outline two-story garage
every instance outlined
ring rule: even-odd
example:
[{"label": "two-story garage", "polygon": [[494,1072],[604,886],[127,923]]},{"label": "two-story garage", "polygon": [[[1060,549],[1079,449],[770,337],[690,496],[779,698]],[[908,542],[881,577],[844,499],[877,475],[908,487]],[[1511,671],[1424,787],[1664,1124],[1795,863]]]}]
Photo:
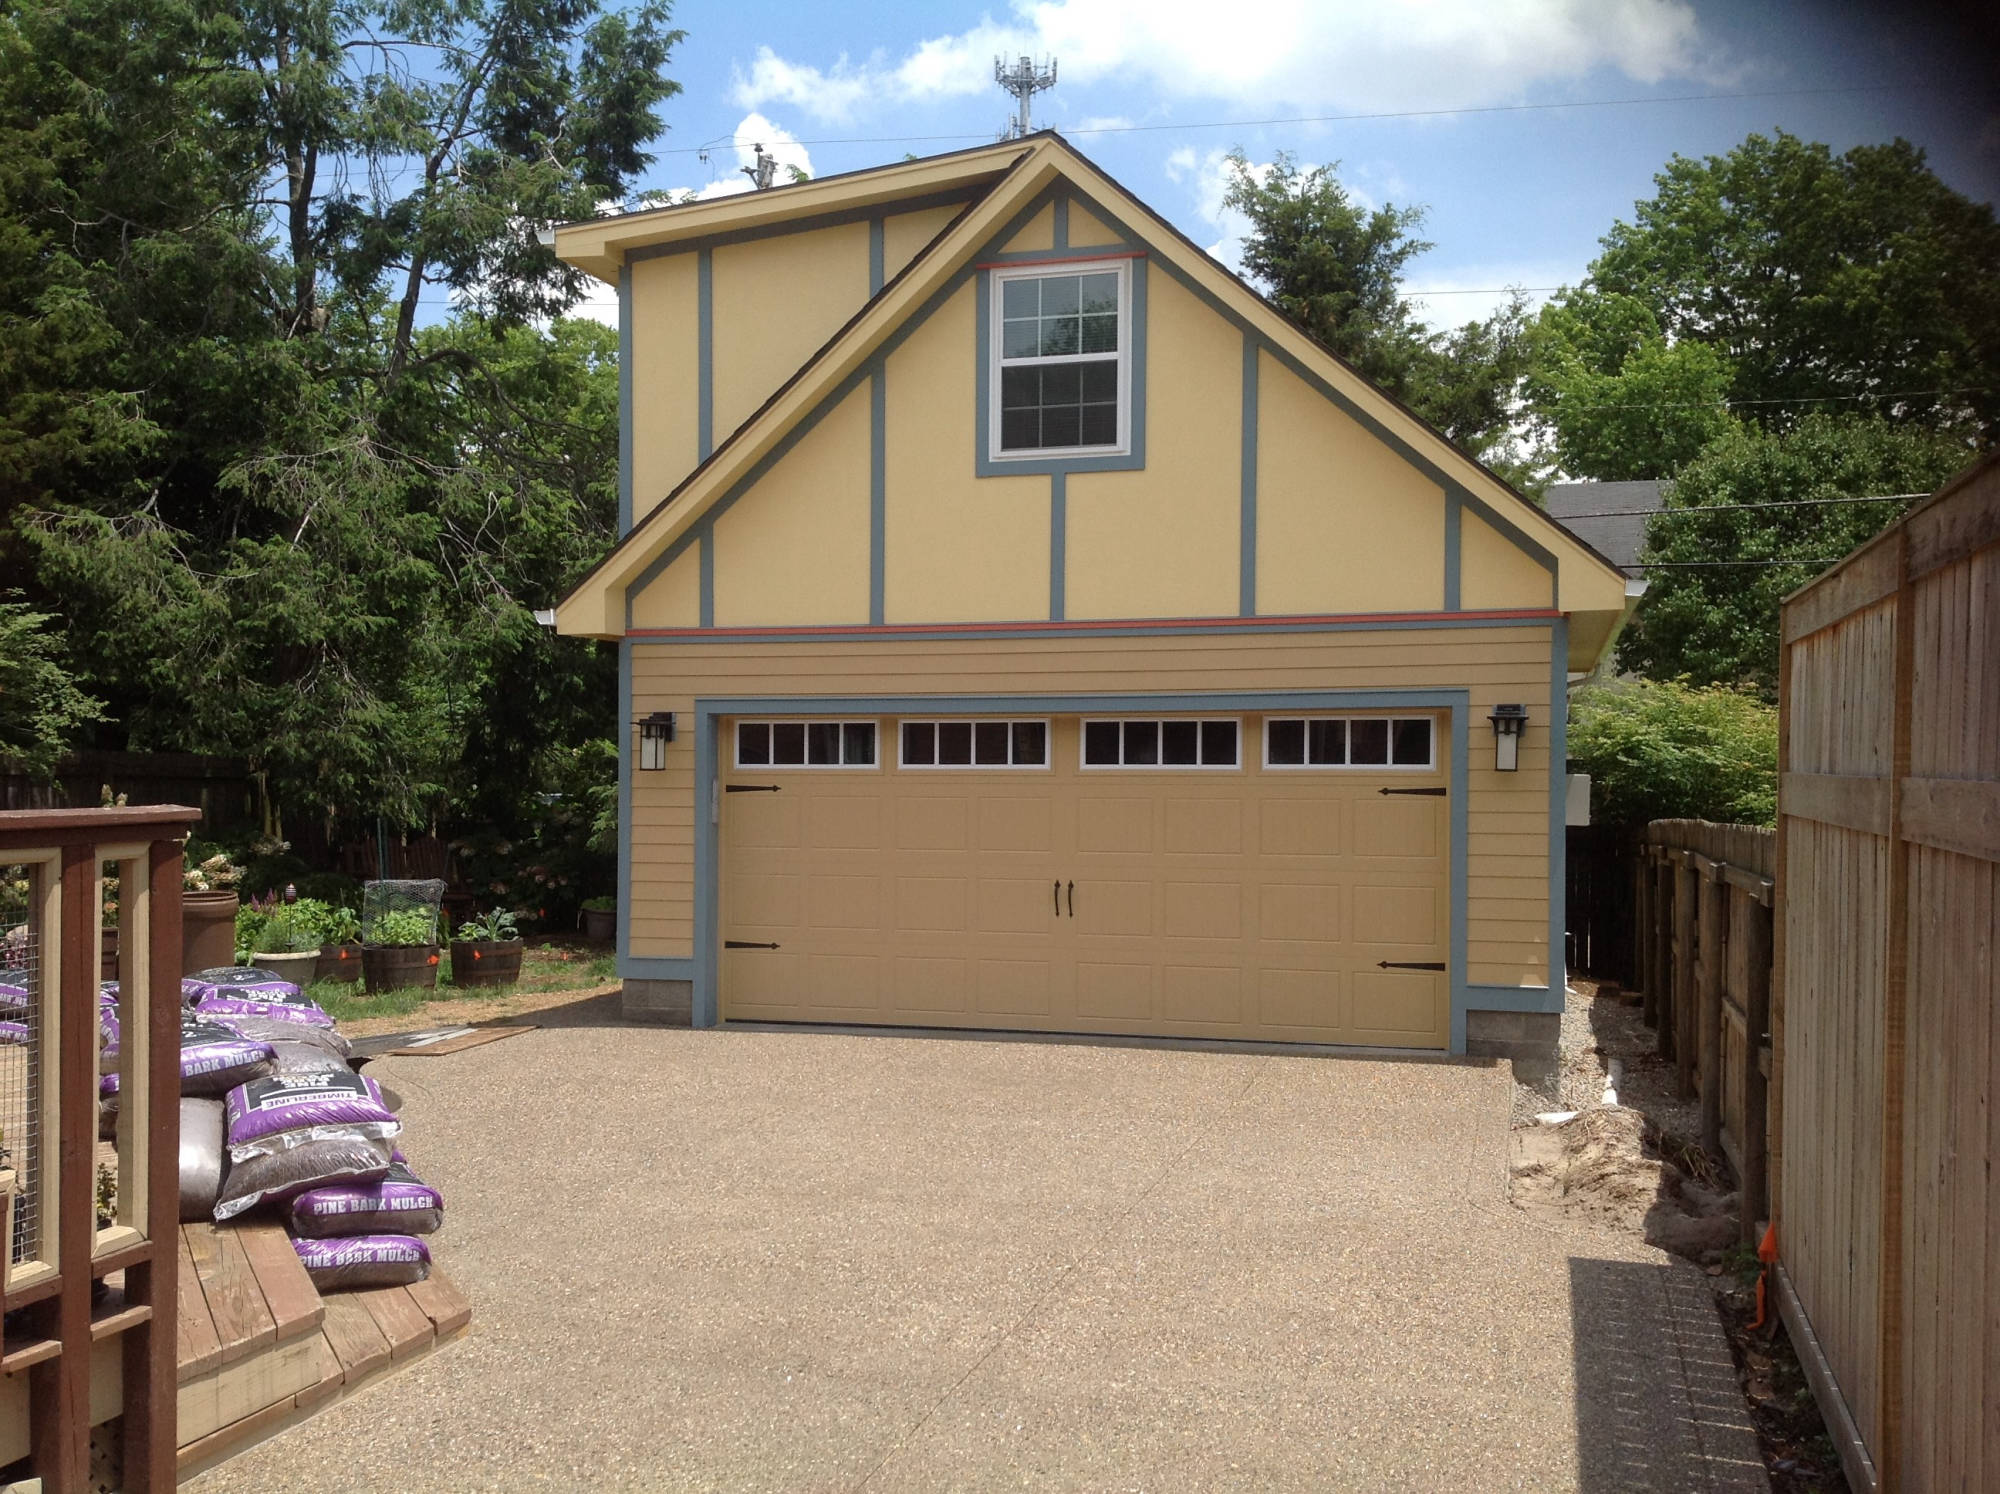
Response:
[{"label": "two-story garage", "polygon": [[558,609],[561,632],[617,641],[621,659],[620,967],[629,1011],[687,1022],[792,1021],[1292,1041],[1521,1054],[1552,1047],[1562,995],[1563,747],[1567,679],[1597,662],[1629,604],[1624,576],[1318,344],[1052,133],[773,190],[566,226],[557,252],[620,290],[623,539]]}]

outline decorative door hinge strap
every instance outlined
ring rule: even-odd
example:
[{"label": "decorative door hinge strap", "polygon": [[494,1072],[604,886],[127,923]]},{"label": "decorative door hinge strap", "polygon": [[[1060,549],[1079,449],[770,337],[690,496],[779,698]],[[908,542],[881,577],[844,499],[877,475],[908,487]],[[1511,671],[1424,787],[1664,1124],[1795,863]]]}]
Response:
[{"label": "decorative door hinge strap", "polygon": [[774,784],[765,785],[743,784],[732,783],[725,786],[725,792],[730,793],[757,792],[778,792],[782,790],[782,785]]},{"label": "decorative door hinge strap", "polygon": [[1378,968],[1387,969],[1405,969],[1444,972],[1447,968],[1445,962],[1395,962],[1383,960],[1378,962]]},{"label": "decorative door hinge strap", "polygon": [[1447,789],[1441,785],[1433,787],[1403,788],[1382,787],[1378,791],[1380,795],[1387,796],[1391,795],[1441,797],[1447,796]]},{"label": "decorative door hinge strap", "polygon": [[758,949],[775,950],[781,947],[777,942],[764,942],[725,940],[723,945],[724,949]]}]

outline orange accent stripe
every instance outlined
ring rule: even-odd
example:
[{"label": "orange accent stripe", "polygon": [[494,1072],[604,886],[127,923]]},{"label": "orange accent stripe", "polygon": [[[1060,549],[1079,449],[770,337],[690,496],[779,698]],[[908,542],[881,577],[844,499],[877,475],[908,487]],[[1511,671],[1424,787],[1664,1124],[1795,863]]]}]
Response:
[{"label": "orange accent stripe", "polygon": [[727,637],[776,638],[855,634],[891,636],[914,633],[980,634],[1002,632],[1098,632],[1110,630],[1174,631],[1194,627],[1222,630],[1238,628],[1279,630],[1286,626],[1347,623],[1370,624],[1457,621],[1525,622],[1551,620],[1564,616],[1557,608],[1412,613],[1238,617],[1226,618],[1130,619],[997,622],[822,625],[781,627],[629,628],[625,636],[636,638],[704,638]]}]

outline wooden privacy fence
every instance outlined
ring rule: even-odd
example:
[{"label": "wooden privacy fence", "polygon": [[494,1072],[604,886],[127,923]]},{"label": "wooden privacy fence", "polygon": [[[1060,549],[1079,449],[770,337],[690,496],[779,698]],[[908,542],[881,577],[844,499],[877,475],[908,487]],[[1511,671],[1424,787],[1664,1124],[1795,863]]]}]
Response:
[{"label": "wooden privacy fence", "polygon": [[1782,616],[1780,761],[1773,1155],[1780,1305],[1856,1490],[2000,1489],[2000,1177],[2000,1014],[1996,1014],[1995,946],[2000,940],[2000,465],[1989,458],[1785,603]]},{"label": "wooden privacy fence", "polygon": [[1637,960],[1645,1021],[1658,1031],[1661,1053],[1675,1060],[1680,1093],[1700,1096],[1701,1145],[1728,1157],[1740,1181],[1743,1239],[1750,1240],[1767,1212],[1768,1099],[1773,1063],[1770,1035],[1772,971],[1775,832],[1764,828],[1689,820],[1661,820],[1649,824],[1637,869]]}]

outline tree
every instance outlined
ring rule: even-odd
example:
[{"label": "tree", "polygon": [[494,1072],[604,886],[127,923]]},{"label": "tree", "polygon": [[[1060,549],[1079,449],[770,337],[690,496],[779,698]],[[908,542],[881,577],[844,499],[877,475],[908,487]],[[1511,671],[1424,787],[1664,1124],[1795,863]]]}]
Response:
[{"label": "tree", "polygon": [[58,757],[72,746],[77,728],[101,715],[102,705],[78,687],[67,665],[64,644],[48,630],[57,619],[14,601],[0,601],[0,769],[44,778],[52,772]]},{"label": "tree", "polygon": [[1571,761],[1591,775],[1595,817],[1600,823],[1638,825],[1660,818],[1696,818],[1765,826],[1775,822],[1778,732],[1776,708],[1748,693],[1721,686],[1702,687],[1671,681],[1613,681],[1579,690],[1572,700],[1566,748]]},{"label": "tree", "polygon": [[1468,453],[1481,458],[1501,452],[1509,440],[1515,388],[1526,367],[1528,317],[1521,296],[1493,317],[1438,335],[1425,326],[1401,290],[1407,265],[1434,245],[1414,236],[1426,217],[1423,207],[1363,208],[1337,177],[1338,163],[1302,170],[1283,152],[1260,174],[1239,150],[1228,157],[1232,176],[1224,201],[1251,221],[1243,243],[1243,264],[1248,276],[1266,288],[1275,306],[1373,383],[1412,407]]},{"label": "tree", "polygon": [[1576,477],[1668,477],[1735,421],[1784,432],[1816,412],[1854,412],[1905,426],[1992,438],[2000,432],[2000,230],[1991,207],[1951,190],[1927,167],[1923,151],[1903,141],[1833,154],[1826,146],[1780,132],[1773,138],[1754,135],[1723,157],[1671,159],[1630,221],[1615,224],[1580,288],[1553,299],[1539,318],[1528,398],[1565,471]]},{"label": "tree", "polygon": [[[1971,448],[1963,438],[1897,425],[1881,418],[1813,414],[1786,433],[1742,425],[1727,431],[1684,468],[1668,491],[1665,510],[1650,523],[1643,560],[1663,564],[1649,572],[1648,590],[1619,647],[1619,665],[1658,678],[1685,676],[1699,683],[1746,684],[1774,698],[1777,680],[1779,603],[1819,570],[1870,538],[1916,500],[1936,488],[1971,458]],[[1827,503],[1808,500],[1878,497],[1884,501]]]}]

